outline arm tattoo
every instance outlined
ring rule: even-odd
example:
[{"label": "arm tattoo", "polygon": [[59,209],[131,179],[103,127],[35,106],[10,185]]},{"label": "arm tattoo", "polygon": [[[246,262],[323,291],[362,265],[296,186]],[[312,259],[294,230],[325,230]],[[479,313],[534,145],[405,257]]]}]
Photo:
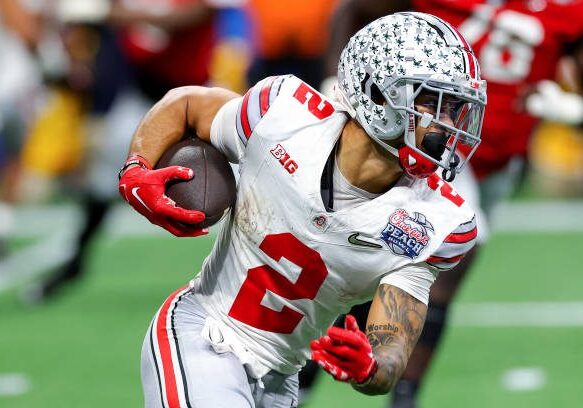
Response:
[{"label": "arm tattoo", "polygon": [[379,368],[369,383],[364,386],[354,386],[360,391],[367,394],[383,393],[392,388],[405,370],[409,357],[417,341],[422,330],[426,314],[426,306],[403,291],[391,285],[381,285],[377,291],[375,303],[382,305],[382,321],[368,321],[367,326],[367,337],[373,349]]}]

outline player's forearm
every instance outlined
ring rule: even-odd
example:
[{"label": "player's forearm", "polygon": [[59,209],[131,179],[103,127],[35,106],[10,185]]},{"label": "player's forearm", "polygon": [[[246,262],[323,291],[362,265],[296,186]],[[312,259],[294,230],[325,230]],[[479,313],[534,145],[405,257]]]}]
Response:
[{"label": "player's forearm", "polygon": [[42,36],[43,30],[43,23],[42,18],[39,14],[31,12],[18,1],[10,0],[0,0],[0,15],[5,26],[9,28],[14,33],[19,36],[22,41],[32,50],[36,48]]},{"label": "player's forearm", "polygon": [[416,344],[423,327],[427,310],[427,306],[404,291],[394,286],[383,284],[378,288],[372,303],[368,318],[366,332],[368,340],[372,348],[377,364],[377,370],[370,380],[361,385],[353,384],[354,388],[363,393],[370,395],[388,393],[393,387],[404,372],[409,358]]},{"label": "player's forearm", "polygon": [[[370,335],[368,336],[372,346],[374,355],[378,365],[376,372],[371,379],[363,384],[352,384],[354,389],[364,394],[371,395],[385,394],[390,392],[404,371],[406,367],[409,356],[404,352],[405,347],[401,344],[394,342],[387,345],[380,344],[379,338],[380,333],[373,335],[377,340],[371,339]],[[382,337],[390,341],[391,334],[383,332]]]}]

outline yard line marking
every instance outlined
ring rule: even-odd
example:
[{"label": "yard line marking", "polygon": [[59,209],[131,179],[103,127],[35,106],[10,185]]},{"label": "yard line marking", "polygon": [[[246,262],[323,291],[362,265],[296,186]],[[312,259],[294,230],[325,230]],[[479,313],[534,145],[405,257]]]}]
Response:
[{"label": "yard line marking", "polygon": [[583,302],[497,302],[467,303],[454,303],[450,317],[452,325],[462,327],[583,327]]},{"label": "yard line marking", "polygon": [[72,236],[72,231],[68,230],[58,232],[51,236],[45,237],[38,242],[12,253],[4,259],[0,260],[0,291],[11,288],[23,282],[28,281],[63,265],[71,259],[73,255]]},{"label": "yard line marking", "polygon": [[499,206],[493,214],[492,219],[492,228],[493,232],[579,232],[583,231],[583,200],[562,200],[560,201],[547,201],[525,202],[521,201],[507,202]]},{"label": "yard line marking", "polygon": [[31,386],[30,382],[28,378],[25,374],[19,373],[0,373],[0,397],[10,397],[17,396],[25,394],[30,391]]},{"label": "yard line marking", "polygon": [[515,392],[521,392],[538,390],[546,385],[547,381],[547,377],[545,371],[539,367],[516,367],[506,371],[501,378],[502,387]]}]

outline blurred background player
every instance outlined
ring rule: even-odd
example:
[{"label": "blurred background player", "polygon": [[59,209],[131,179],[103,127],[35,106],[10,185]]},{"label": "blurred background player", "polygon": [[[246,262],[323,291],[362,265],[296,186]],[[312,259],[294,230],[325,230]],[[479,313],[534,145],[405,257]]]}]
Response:
[{"label": "blurred background player", "polygon": [[[226,41],[240,33],[231,28],[237,16],[223,15],[240,3],[235,1],[221,1],[218,7],[212,1],[186,0],[126,0],[122,1],[98,1],[60,2],[56,12],[66,34],[65,43],[75,47],[69,47],[69,60],[78,62],[80,83],[75,87],[83,102],[81,114],[87,143],[85,155],[79,164],[81,177],[75,184],[74,193],[81,203],[83,216],[82,224],[67,263],[39,282],[32,285],[25,293],[25,301],[36,303],[56,295],[66,284],[77,280],[84,273],[91,241],[98,231],[112,205],[119,198],[116,189],[117,170],[124,157],[123,150],[140,119],[154,100],[161,98],[169,89],[190,84],[205,84],[222,79],[228,85],[240,90],[246,59],[245,50],[239,44],[232,46]],[[220,54],[214,54],[220,39],[221,43]],[[228,58],[231,53],[239,59]],[[224,28],[229,23],[230,32]]]},{"label": "blurred background player", "polygon": [[248,14],[251,31],[251,42],[253,49],[253,58],[247,75],[249,84],[253,84],[268,76],[287,74],[293,74],[315,87],[319,86],[325,76],[325,55],[329,40],[328,25],[339,0],[247,0],[245,8]]},{"label": "blurred background player", "polygon": [[[577,41],[583,36],[583,1],[460,1],[438,0],[388,1],[344,1],[335,14],[332,24],[332,41],[327,67],[330,74],[335,72],[334,62],[345,39],[367,23],[385,14],[407,9],[430,13],[442,18],[452,24],[467,40],[478,56],[483,78],[488,82],[488,103],[482,131],[482,143],[469,163],[471,167],[454,181],[454,186],[477,210],[481,244],[488,238],[488,220],[495,205],[512,193],[523,176],[530,138],[540,118],[574,124],[583,123],[583,103],[580,95],[564,93],[554,81],[560,59],[567,54],[580,55],[581,43]],[[393,392],[393,407],[415,407],[419,386],[442,336],[446,322],[448,308],[479,247],[478,245],[456,268],[440,275],[432,287],[427,321],[420,339],[402,379]],[[307,390],[312,380],[314,366],[305,371],[301,381]],[[581,79],[580,60],[572,65],[572,75]],[[362,325],[367,310],[366,306],[352,312],[360,316]],[[331,79],[322,84],[328,89],[335,80]]]},{"label": "blurred background player", "polygon": [[41,83],[41,71],[35,60],[34,56],[43,34],[42,26],[37,12],[22,6],[20,2],[9,0],[0,0],[0,51],[3,61],[0,67],[0,260],[7,255],[5,240],[9,235],[13,226],[12,213],[12,207],[17,201],[17,187],[21,172],[19,157],[31,119],[34,115],[35,101],[40,93]]},{"label": "blurred background player", "polygon": [[569,45],[569,54],[562,59],[559,65],[557,83],[550,81],[543,81],[536,87],[537,91],[529,96],[526,101],[526,108],[534,115],[543,117],[546,121],[537,128],[530,144],[529,164],[532,179],[537,181],[530,186],[534,192],[549,197],[564,197],[573,198],[583,196],[583,128],[581,124],[583,105],[583,43],[583,37],[576,42]]}]

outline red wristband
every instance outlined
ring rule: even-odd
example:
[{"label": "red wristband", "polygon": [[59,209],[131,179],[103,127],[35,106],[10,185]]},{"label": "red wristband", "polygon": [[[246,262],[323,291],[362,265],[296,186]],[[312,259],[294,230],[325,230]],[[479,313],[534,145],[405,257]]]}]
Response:
[{"label": "red wristband", "polygon": [[135,154],[130,156],[126,159],[126,161],[120,170],[118,174],[118,179],[120,179],[127,168],[133,165],[138,165],[143,168],[146,169],[151,170],[152,168],[151,164],[143,157]]}]

